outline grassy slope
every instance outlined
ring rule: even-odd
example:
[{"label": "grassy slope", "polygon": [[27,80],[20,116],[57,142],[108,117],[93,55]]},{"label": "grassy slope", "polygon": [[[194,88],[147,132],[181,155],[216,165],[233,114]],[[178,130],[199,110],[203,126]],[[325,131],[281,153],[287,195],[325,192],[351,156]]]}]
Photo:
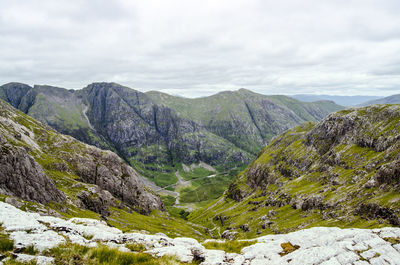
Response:
[{"label": "grassy slope", "polygon": [[[321,119],[328,113],[344,108],[329,101],[323,101],[312,103],[301,102],[292,98],[284,96],[266,96],[243,89],[236,91],[225,91],[211,96],[193,99],[173,96],[161,92],[153,91],[145,93],[157,103],[164,105],[173,109],[182,117],[193,120],[200,124],[204,125],[214,133],[223,137],[232,142],[237,146],[254,154],[258,153],[261,147],[273,137],[287,129],[306,121],[317,121]],[[255,116],[266,110],[265,102],[270,102],[271,108],[267,112],[271,119],[266,121],[264,116],[256,117],[258,123],[256,126],[248,109],[249,106]],[[228,123],[238,124],[239,129],[244,131],[239,135],[235,134],[234,129],[221,127]],[[260,136],[258,129],[261,129],[262,136]],[[285,111],[285,115],[281,114]]]},{"label": "grassy slope", "polygon": [[[79,177],[71,173],[66,172],[62,172],[54,168],[55,163],[66,163],[71,167],[63,157],[66,154],[85,155],[86,145],[68,136],[62,135],[21,112],[14,109],[4,101],[0,101],[0,116],[8,117],[21,126],[27,131],[35,134],[35,142],[40,148],[40,152],[22,140],[12,140],[4,134],[10,144],[18,146],[26,146],[33,157],[42,167],[47,175],[55,181],[57,188],[64,192],[72,201],[77,199],[77,194],[91,186],[90,184],[83,184],[79,181]],[[126,208],[120,209],[115,208],[111,210],[111,214],[108,218],[109,223],[125,231],[136,230],[146,230],[154,233],[159,232],[163,232],[172,237],[177,236],[190,236],[196,238],[205,238],[202,234],[203,230],[194,225],[189,224],[184,220],[171,217],[167,213],[163,212],[155,211],[148,216],[141,215]],[[91,211],[78,208],[72,204],[63,204],[51,203],[44,206],[47,209],[54,209],[63,216],[67,218],[76,217],[85,217],[98,219],[101,217],[96,213]],[[31,202],[24,202],[23,209],[30,209],[35,211],[43,207],[38,204]],[[14,127],[0,124],[0,129],[11,135],[15,134]],[[1,196],[2,200],[4,201],[5,196]]]},{"label": "grassy slope", "polygon": [[[270,143],[248,169],[240,174],[235,183],[236,189],[240,189],[243,194],[250,194],[239,203],[226,196],[222,197],[190,215],[188,219],[213,229],[214,236],[219,236],[227,227],[239,232],[239,238],[250,238],[260,234],[279,233],[315,226],[332,226],[370,228],[390,225],[387,219],[370,219],[352,213],[361,204],[375,203],[382,207],[399,211],[400,197],[398,186],[382,185],[378,187],[364,188],[365,184],[387,160],[381,160],[385,157],[394,158],[400,154],[400,146],[394,146],[386,151],[379,152],[367,147],[361,147],[355,144],[340,144],[334,147],[334,151],[339,162],[328,170],[324,169],[324,158],[314,150],[305,144],[304,138],[315,126],[311,122],[287,132]],[[376,129],[374,133],[365,131],[375,138],[396,136],[400,134],[399,115],[384,120],[375,119],[371,126]],[[325,205],[336,205],[333,209],[328,208],[324,210],[314,209],[307,210],[295,209],[290,201],[299,198],[305,199],[316,195],[321,196]],[[270,184],[253,191],[246,183],[250,169],[268,168],[268,178],[273,179]],[[363,116],[374,116],[373,112],[382,112],[388,105],[371,109],[347,110],[341,112],[337,115],[355,114]],[[310,171],[304,172],[294,165],[307,160],[312,162]],[[261,228],[264,221],[260,220],[263,216],[274,223]],[[239,228],[243,224],[249,225],[251,231],[245,232]],[[280,173],[289,171],[293,175],[288,177]]]}]

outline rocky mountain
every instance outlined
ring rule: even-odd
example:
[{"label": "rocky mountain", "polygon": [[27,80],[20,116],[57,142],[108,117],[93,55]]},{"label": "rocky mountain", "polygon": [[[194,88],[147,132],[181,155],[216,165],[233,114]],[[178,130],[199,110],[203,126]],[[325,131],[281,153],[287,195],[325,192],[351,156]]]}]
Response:
[{"label": "rocky mountain", "polygon": [[231,237],[252,237],[258,234],[281,233],[314,226],[360,227],[365,228],[391,225],[400,227],[400,105],[375,105],[370,107],[343,110],[330,115],[318,124],[307,123],[290,130],[278,137],[274,138],[258,157],[237,179],[230,187],[226,194],[217,201],[190,215],[189,220],[200,223],[212,229],[216,236]]},{"label": "rocky mountain", "polygon": [[16,110],[2,100],[0,100],[0,145],[1,149],[0,164],[0,193],[5,195],[14,196],[19,198],[44,204],[52,202],[61,203],[67,200],[72,204],[108,216],[109,207],[125,206],[144,214],[148,214],[154,209],[162,210],[163,206],[159,198],[144,187],[141,178],[132,168],[128,166],[115,154],[109,151],[104,151],[92,146],[84,144],[71,137],[60,134]]},{"label": "rocky mountain", "polygon": [[113,152],[88,145],[77,140],[70,136],[60,134],[50,127],[17,110],[4,101],[0,99],[0,200],[10,203],[21,209],[51,215],[68,218],[75,217],[88,217],[105,221],[110,225],[126,230],[145,230],[155,232],[162,231],[172,236],[176,236],[183,233],[196,238],[203,238],[203,234],[197,231],[197,226],[190,225],[183,220],[174,218],[167,213],[159,196],[143,184],[144,178]]},{"label": "rocky mountain", "polygon": [[397,95],[393,95],[379,99],[375,100],[371,100],[366,102],[364,102],[359,106],[367,106],[375,104],[400,104],[400,94],[395,94]]},{"label": "rocky mountain", "polygon": [[153,92],[147,94],[113,83],[94,83],[81,90],[69,90],[55,87],[36,85],[32,87],[18,83],[10,83],[0,87],[0,97],[25,113],[63,133],[89,144],[114,151],[141,174],[149,178],[161,187],[170,187],[179,180],[178,174],[184,175],[183,168],[187,165],[209,165],[218,171],[225,171],[230,168],[243,166],[250,162],[265,143],[269,141],[273,136],[305,121],[312,120],[319,120],[330,112],[342,108],[330,102],[304,103],[282,96],[267,97],[244,90],[223,93],[204,99],[190,100],[184,98],[186,109],[177,108],[172,104],[163,104]]},{"label": "rocky mountain", "polygon": [[231,142],[236,146],[252,154],[256,155],[265,144],[269,142],[271,138],[289,129],[306,121],[319,121],[330,113],[344,108],[329,101],[322,101],[311,103],[306,103],[284,96],[267,96],[244,89],[236,91],[226,91],[207,97],[197,98],[193,99],[187,98],[177,97],[155,91],[145,93],[157,103],[173,109],[181,117],[190,119],[204,126],[213,133]]}]

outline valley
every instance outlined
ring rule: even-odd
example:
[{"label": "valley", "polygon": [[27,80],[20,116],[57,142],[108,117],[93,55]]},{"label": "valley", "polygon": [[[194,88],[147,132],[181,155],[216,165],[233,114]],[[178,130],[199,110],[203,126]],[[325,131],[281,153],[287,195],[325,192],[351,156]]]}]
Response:
[{"label": "valley", "polygon": [[[0,262],[11,264],[36,260],[37,264],[64,264],[75,251],[84,264],[124,264],[122,259],[149,264],[286,264],[301,264],[305,261],[317,264],[396,264],[400,251],[400,201],[399,157],[400,153],[400,105],[391,104],[345,109],[311,121],[305,121],[268,140],[268,144],[257,154],[251,154],[251,146],[246,150],[226,135],[208,131],[215,119],[209,120],[197,118],[195,124],[197,136],[212,135],[239,152],[255,159],[247,165],[244,161],[217,164],[203,161],[204,156],[176,157],[165,165],[161,163],[163,155],[165,144],[174,139],[157,142],[149,149],[145,146],[134,154],[144,154],[153,162],[137,167],[136,161],[144,156],[125,158],[126,150],[107,139],[115,134],[127,137],[121,128],[135,128],[139,136],[143,131],[145,139],[158,132],[176,130],[172,135],[185,138],[176,134],[182,129],[176,123],[188,124],[184,109],[173,103],[175,109],[162,110],[176,120],[163,129],[166,124],[155,117],[157,130],[140,130],[134,126],[149,126],[144,117],[146,107],[132,112],[124,118],[114,119],[109,128],[120,128],[103,135],[92,128],[103,128],[97,124],[105,118],[93,119],[93,108],[79,104],[68,109],[79,114],[80,120],[86,123],[88,135],[104,149],[82,142],[59,131],[70,129],[71,135],[78,132],[70,126],[59,127],[59,109],[37,95],[31,113],[43,113],[41,122],[0,99],[0,209],[0,243],[8,246],[0,249]],[[54,91],[65,96],[64,102],[58,97],[57,106],[77,101],[63,89]],[[198,152],[220,152],[217,146],[202,145]],[[6,95],[9,101],[23,110],[24,99],[17,100]],[[37,239],[48,235],[49,245],[44,245]],[[111,99],[117,98],[117,106],[127,108],[116,94]],[[155,108],[166,108],[166,101],[162,105],[158,99],[157,107],[152,106],[152,114]],[[256,136],[245,133],[249,144]],[[102,259],[101,253],[109,253],[113,258]],[[235,151],[227,149],[220,159]],[[138,119],[138,123],[133,126],[131,119]],[[37,109],[48,108],[44,113]],[[292,109],[298,107],[291,101]],[[116,90],[124,88],[114,85]],[[248,95],[249,91],[239,91]],[[255,116],[249,118],[254,122]]]},{"label": "valley", "polygon": [[[221,195],[228,187],[239,171],[243,170],[262,148],[273,137],[292,127],[307,121],[319,121],[329,113],[344,108],[330,101],[321,101],[306,103],[284,96],[266,96],[244,89],[222,92],[212,96],[195,99],[176,97],[155,91],[144,93],[113,83],[93,83],[80,90],[69,90],[57,87],[42,85],[31,86],[19,83],[8,83],[0,87],[0,98],[6,101],[16,108],[60,132],[74,137],[82,142],[115,152],[141,175],[147,178],[161,188],[176,192],[175,197],[179,191],[180,203],[189,203],[191,208],[206,204]],[[176,189],[178,180],[176,173],[192,183],[189,187]],[[213,174],[215,170],[218,176],[214,179],[201,178]],[[199,195],[194,200],[192,192]]]}]

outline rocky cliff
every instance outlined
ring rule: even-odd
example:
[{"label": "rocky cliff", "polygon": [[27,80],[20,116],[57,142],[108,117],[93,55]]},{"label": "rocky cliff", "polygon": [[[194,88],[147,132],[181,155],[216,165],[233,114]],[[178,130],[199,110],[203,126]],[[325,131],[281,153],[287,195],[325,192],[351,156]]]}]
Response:
[{"label": "rocky cliff", "polygon": [[80,142],[69,136],[62,135],[15,109],[0,99],[0,193],[44,204],[51,203],[68,204],[89,209],[105,216],[109,215],[109,207],[127,207],[143,214],[148,214],[154,209],[159,210],[163,209],[163,205],[159,197],[155,195],[144,187],[141,178],[132,168],[128,166],[115,154],[110,151],[104,151]]},{"label": "rocky cliff", "polygon": [[284,96],[267,96],[244,89],[234,91],[226,91],[211,96],[193,99],[187,98],[177,97],[154,91],[145,93],[159,104],[169,107],[175,110],[180,117],[185,117],[205,126],[211,132],[230,141],[238,147],[252,154],[256,154],[275,136],[289,129],[306,121],[319,121],[331,112],[342,109],[342,107],[330,101],[320,101],[312,103],[306,103]]},{"label": "rocky cliff", "polygon": [[232,231],[247,234],[290,231],[296,229],[318,225],[335,225],[345,227],[377,227],[387,224],[400,226],[400,115],[400,105],[376,105],[371,107],[344,110],[330,115],[318,124],[307,123],[291,130],[274,139],[257,158],[238,178],[231,186],[226,195],[208,209],[207,213],[197,212],[191,216],[193,221],[205,222],[210,221]]},{"label": "rocky cliff", "polygon": [[341,108],[331,102],[305,103],[283,96],[268,97],[245,90],[221,93],[206,99],[191,100],[182,98],[178,105],[169,101],[160,101],[156,93],[145,94],[114,83],[94,83],[81,90],[70,90],[54,87],[37,85],[33,87],[17,83],[10,83],[0,87],[0,97],[17,108],[62,133],[70,135],[86,143],[115,152],[141,174],[147,176],[161,186],[168,186],[177,182],[176,171],[182,168],[182,163],[189,165],[204,162],[222,171],[235,167],[246,165],[273,136],[305,121],[321,119],[330,112]]}]

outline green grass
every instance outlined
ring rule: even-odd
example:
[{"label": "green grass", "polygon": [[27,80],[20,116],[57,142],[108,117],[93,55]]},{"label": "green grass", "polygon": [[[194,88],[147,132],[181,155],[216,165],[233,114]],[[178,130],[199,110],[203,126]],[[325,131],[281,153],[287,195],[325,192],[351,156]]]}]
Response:
[{"label": "green grass", "polygon": [[35,249],[33,245],[31,245],[27,247],[23,250],[23,253],[30,255],[35,255],[39,253],[39,251]]},{"label": "green grass", "polygon": [[64,245],[59,246],[48,251],[45,255],[55,257],[55,264],[78,264],[93,265],[97,264],[110,265],[128,265],[132,264],[151,265],[174,265],[183,264],[174,257],[170,256],[166,256],[159,258],[152,257],[151,255],[142,253],[137,253],[121,252],[116,249],[110,248],[106,246],[100,246],[93,248],[69,243]]},{"label": "green grass", "polygon": [[146,247],[142,244],[131,243],[129,244],[124,245],[130,250],[134,252],[142,252],[146,250]]},{"label": "green grass", "polygon": [[175,197],[174,197],[170,195],[165,196],[161,195],[160,198],[161,198],[163,202],[166,207],[171,206],[173,206],[174,205],[176,200]]},{"label": "green grass", "polygon": [[37,264],[35,260],[30,260],[32,261],[25,263],[24,261],[24,263],[16,261],[14,258],[10,258],[12,259],[6,261],[5,263],[4,261],[4,265],[35,265]]},{"label": "green grass", "polygon": [[179,170],[179,173],[184,179],[189,180],[200,178],[202,178],[216,173],[212,171],[210,171],[202,167],[196,167],[189,171]]},{"label": "green grass", "polygon": [[4,235],[0,235],[0,253],[2,253],[2,254],[6,252],[14,250],[13,249],[13,240],[10,239]]},{"label": "green grass", "polygon": [[230,184],[233,180],[233,176],[220,175],[210,178],[204,177],[206,178],[197,179],[192,182],[192,187],[188,187],[184,188],[180,191],[180,203],[197,203],[212,200],[217,198],[223,194],[227,189]]},{"label": "green grass", "polygon": [[243,241],[233,240],[231,241],[219,242],[215,241],[211,241],[201,244],[207,249],[213,249],[222,250],[229,253],[241,253],[242,248],[252,245],[256,243],[256,241]]},{"label": "green grass", "polygon": [[144,230],[153,233],[161,232],[166,234],[168,236],[173,237],[182,236],[195,238],[199,240],[205,240],[205,235],[203,229],[189,223],[183,219],[178,217],[179,213],[176,217],[171,216],[164,212],[154,211],[148,216],[142,215],[135,212],[130,213],[124,210],[115,208],[111,208],[111,214],[108,218],[107,223],[120,229],[125,232],[132,231],[137,231]]}]

